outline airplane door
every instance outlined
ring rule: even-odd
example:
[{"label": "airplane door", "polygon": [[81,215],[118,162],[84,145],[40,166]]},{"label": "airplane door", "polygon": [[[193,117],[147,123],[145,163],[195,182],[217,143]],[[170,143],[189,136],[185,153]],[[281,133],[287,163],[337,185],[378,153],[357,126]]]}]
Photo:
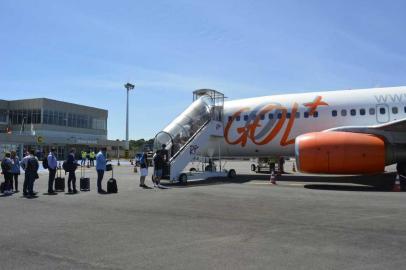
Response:
[{"label": "airplane door", "polygon": [[390,115],[389,106],[386,104],[380,104],[376,105],[376,112],[377,122],[380,123],[385,123],[390,121]]}]

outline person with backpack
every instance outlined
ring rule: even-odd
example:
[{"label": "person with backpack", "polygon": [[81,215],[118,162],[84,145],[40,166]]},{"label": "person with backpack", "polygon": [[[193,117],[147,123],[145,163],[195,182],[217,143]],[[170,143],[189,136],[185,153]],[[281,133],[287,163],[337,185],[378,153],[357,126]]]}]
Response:
[{"label": "person with backpack", "polygon": [[44,158],[43,165],[46,164],[46,166],[42,166],[45,168],[43,169],[48,169],[49,173],[48,186],[48,194],[51,195],[56,194],[53,188],[56,174],[58,163],[57,164],[57,159],[55,154],[56,150],[55,148],[51,148],[51,150],[46,158]]},{"label": "person with backpack", "polygon": [[35,197],[36,193],[35,191],[34,193],[34,184],[35,180],[39,178],[38,174],[39,164],[37,157],[35,156],[35,152],[34,150],[30,150],[30,154],[26,159],[25,171],[26,179],[27,180],[23,188],[24,196],[26,196],[29,198]]},{"label": "person with backpack", "polygon": [[78,165],[76,160],[75,159],[75,154],[76,150],[73,148],[72,148],[68,156],[66,161],[66,165],[64,169],[68,172],[68,193],[72,193],[76,194],[77,193],[76,184],[76,177],[75,172],[77,168]]},{"label": "person with backpack", "polygon": [[6,152],[5,156],[1,163],[1,167],[4,178],[3,193],[6,195],[10,195],[12,194],[12,190],[11,183],[13,179],[12,168],[12,162],[10,158],[11,157],[10,153]]},{"label": "person with backpack", "polygon": [[11,151],[12,170],[11,171],[12,174],[14,179],[14,187],[13,184],[13,180],[11,180],[11,188],[17,193],[19,192],[18,187],[18,180],[20,173],[20,162],[18,157],[17,156],[16,151]]},{"label": "person with backpack", "polygon": [[102,182],[106,168],[107,161],[106,158],[106,148],[101,148],[101,149],[96,156],[96,169],[98,178],[97,179],[97,185],[98,193],[102,194],[106,194],[107,193],[106,191],[102,189]]},{"label": "person with backpack", "polygon": [[145,179],[148,174],[148,167],[147,154],[145,151],[141,156],[139,160],[140,162],[140,184],[139,186],[145,189],[146,189],[150,188],[146,185],[145,184]]},{"label": "person with backpack", "polygon": [[161,178],[163,173],[164,161],[164,159],[160,150],[158,150],[154,155],[153,159],[154,165],[154,187],[159,187]]}]

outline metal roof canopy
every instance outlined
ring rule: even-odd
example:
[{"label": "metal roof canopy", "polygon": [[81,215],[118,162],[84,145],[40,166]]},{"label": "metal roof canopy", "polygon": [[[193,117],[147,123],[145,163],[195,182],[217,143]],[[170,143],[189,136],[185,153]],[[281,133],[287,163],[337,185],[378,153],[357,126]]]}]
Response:
[{"label": "metal roof canopy", "polygon": [[193,92],[193,101],[195,101],[201,97],[203,96],[207,96],[211,97],[215,105],[216,106],[220,106],[221,108],[224,104],[224,94],[216,90],[212,89],[198,89]]}]

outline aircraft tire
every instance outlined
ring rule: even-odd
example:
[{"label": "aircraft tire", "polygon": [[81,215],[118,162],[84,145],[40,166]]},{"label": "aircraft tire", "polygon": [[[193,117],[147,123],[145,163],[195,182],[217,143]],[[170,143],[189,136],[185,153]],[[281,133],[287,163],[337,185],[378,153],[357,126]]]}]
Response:
[{"label": "aircraft tire", "polygon": [[184,173],[180,174],[180,175],[178,179],[180,184],[185,185],[187,184],[187,175]]},{"label": "aircraft tire", "polygon": [[228,178],[232,179],[236,177],[237,175],[235,170],[233,169],[232,169],[228,171]]}]

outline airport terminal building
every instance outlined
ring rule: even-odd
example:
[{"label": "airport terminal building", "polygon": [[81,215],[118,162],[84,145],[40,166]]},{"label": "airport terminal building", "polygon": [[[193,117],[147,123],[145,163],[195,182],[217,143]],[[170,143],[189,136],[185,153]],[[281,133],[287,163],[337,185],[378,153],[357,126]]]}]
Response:
[{"label": "airport terminal building", "polygon": [[82,150],[96,150],[101,147],[106,147],[110,150],[114,150],[125,146],[125,142],[108,140],[107,137],[107,127],[108,111],[103,109],[96,108],[75,104],[44,98],[35,99],[17,100],[12,101],[0,100],[0,158],[6,151],[15,150],[19,153],[24,150],[30,149],[34,149],[39,152],[43,152],[47,153],[51,147],[57,148],[58,159],[64,159],[70,148],[75,147],[78,154]]}]

